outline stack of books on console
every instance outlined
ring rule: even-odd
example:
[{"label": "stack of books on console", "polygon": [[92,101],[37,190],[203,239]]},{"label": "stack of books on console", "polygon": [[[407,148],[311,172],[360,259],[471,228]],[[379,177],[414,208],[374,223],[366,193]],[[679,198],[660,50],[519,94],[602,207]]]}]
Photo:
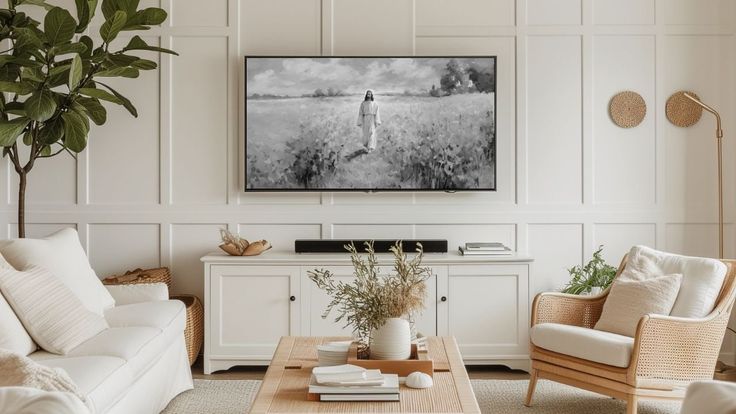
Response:
[{"label": "stack of books on console", "polygon": [[380,370],[374,369],[367,369],[360,367],[346,364],[346,365],[313,368],[308,391],[308,400],[313,401],[399,401],[399,381],[397,374],[382,374]]},{"label": "stack of books on console", "polygon": [[510,248],[499,242],[468,242],[463,246],[459,246],[459,250],[462,255],[474,255],[497,256],[504,256],[511,255],[514,253]]}]

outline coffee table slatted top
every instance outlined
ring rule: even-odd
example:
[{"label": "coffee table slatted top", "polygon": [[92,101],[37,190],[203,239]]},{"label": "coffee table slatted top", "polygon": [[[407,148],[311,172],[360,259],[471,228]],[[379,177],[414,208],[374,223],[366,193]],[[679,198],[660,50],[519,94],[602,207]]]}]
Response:
[{"label": "coffee table slatted top", "polygon": [[454,337],[428,337],[428,355],[434,362],[434,386],[424,390],[411,389],[401,385],[400,402],[319,402],[306,400],[307,390],[312,368],[318,365],[316,345],[332,341],[350,339],[342,337],[282,337],[256,397],[252,404],[250,413],[267,413],[271,414],[284,413],[480,413],[471,385]]}]

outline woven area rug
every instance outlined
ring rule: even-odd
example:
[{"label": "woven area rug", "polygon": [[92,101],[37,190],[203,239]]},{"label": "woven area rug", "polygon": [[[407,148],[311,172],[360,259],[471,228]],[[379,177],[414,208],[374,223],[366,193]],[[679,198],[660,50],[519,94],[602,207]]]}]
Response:
[{"label": "woven area rug", "polygon": [[[482,413],[515,414],[554,414],[625,413],[625,406],[623,402],[596,394],[544,380],[539,381],[535,395],[533,408],[526,408],[522,404],[528,384],[527,380],[471,380]],[[245,414],[260,385],[260,381],[250,380],[194,380],[195,388],[176,397],[162,413],[167,414],[190,414],[197,413],[220,414]],[[680,403],[649,401],[645,400],[639,403],[639,414],[679,414]]]}]

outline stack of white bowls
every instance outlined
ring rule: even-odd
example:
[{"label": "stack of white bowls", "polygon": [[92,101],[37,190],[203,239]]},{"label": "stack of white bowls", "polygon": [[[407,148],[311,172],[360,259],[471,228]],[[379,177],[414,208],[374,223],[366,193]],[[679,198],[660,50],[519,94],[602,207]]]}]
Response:
[{"label": "stack of white bowls", "polygon": [[347,363],[348,353],[352,341],[342,341],[340,342],[332,342],[320,345],[317,346],[318,360],[319,366],[328,366],[343,365]]}]

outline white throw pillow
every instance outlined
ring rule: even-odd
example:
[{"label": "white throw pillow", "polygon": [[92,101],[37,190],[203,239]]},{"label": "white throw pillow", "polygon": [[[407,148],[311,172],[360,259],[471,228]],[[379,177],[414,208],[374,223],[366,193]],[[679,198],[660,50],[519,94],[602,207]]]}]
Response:
[{"label": "white throw pillow", "polygon": [[[36,345],[2,294],[0,292],[0,349],[8,350],[24,356],[33,352],[37,349]],[[13,269],[11,265],[0,255],[0,270]]]},{"label": "white throw pillow", "polygon": [[700,318],[708,315],[713,309],[727,272],[727,266],[719,260],[707,258],[683,256],[659,251],[643,246],[635,246],[630,251],[627,260],[627,266],[618,279],[623,280],[641,280],[651,277],[672,274],[679,274],[683,276],[680,292],[670,314],[673,316],[691,318]]},{"label": "white throw pillow", "polygon": [[645,280],[616,280],[611,287],[609,294],[604,304],[601,316],[594,329],[631,337],[635,336],[638,323],[643,316],[650,314],[669,315],[677,297],[682,279],[682,275],[677,274],[650,278]]},{"label": "white throw pillow", "polygon": [[10,264],[18,270],[26,269],[30,266],[39,266],[49,270],[81,300],[85,307],[100,315],[104,315],[104,310],[114,306],[114,300],[92,269],[79,240],[77,231],[68,227],[52,234],[43,239],[17,239],[0,241],[0,252]]},{"label": "white throw pillow", "polygon": [[108,327],[106,320],[101,316],[85,308],[79,299],[57,278],[44,268],[34,266],[22,272],[10,269],[0,271],[0,290],[32,337],[40,347],[49,352],[64,355],[82,343],[90,339]]}]

